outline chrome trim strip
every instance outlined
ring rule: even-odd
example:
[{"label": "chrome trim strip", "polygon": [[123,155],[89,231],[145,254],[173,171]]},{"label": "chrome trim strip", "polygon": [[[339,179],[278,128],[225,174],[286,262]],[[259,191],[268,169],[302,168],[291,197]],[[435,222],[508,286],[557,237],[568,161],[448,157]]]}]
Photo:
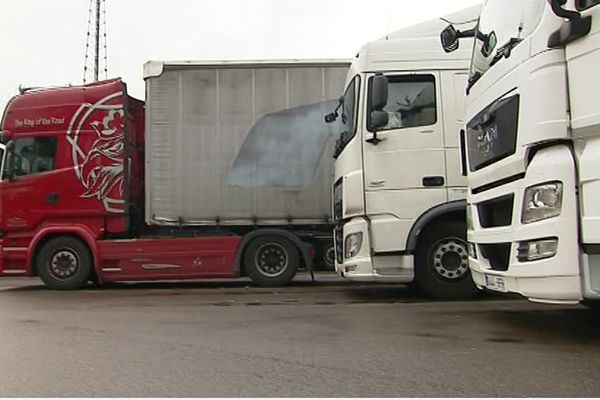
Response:
[{"label": "chrome trim strip", "polygon": [[118,272],[122,271],[122,268],[103,268],[102,271],[105,272]]},{"label": "chrome trim strip", "polygon": [[152,270],[171,269],[177,269],[182,268],[182,266],[170,264],[144,264],[143,263],[142,268],[146,270]]}]

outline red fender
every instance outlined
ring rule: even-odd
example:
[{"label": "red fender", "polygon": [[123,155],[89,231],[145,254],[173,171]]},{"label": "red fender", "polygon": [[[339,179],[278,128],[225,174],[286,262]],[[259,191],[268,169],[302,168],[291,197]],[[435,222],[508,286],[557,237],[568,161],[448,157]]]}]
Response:
[{"label": "red fender", "polygon": [[78,237],[86,243],[90,250],[94,263],[94,267],[98,279],[101,279],[100,268],[100,261],[94,232],[84,225],[71,225],[67,227],[63,226],[58,227],[45,227],[35,234],[31,242],[27,252],[27,265],[30,273],[34,253],[39,243],[49,235],[73,235]]}]

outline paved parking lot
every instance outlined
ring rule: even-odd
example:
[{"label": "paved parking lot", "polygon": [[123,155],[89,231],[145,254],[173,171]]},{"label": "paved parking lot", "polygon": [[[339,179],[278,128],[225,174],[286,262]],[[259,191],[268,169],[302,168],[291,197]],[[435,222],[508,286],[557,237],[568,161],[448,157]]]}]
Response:
[{"label": "paved parking lot", "polygon": [[16,396],[361,396],[598,396],[600,392],[600,316],[582,307],[537,305],[517,298],[486,296],[467,302],[437,302],[428,300],[409,287],[389,285],[351,285],[330,275],[320,275],[316,284],[301,276],[292,287],[277,289],[254,288],[247,282],[217,282],[126,284],[68,292],[46,291],[37,279],[0,279],[0,397]]}]

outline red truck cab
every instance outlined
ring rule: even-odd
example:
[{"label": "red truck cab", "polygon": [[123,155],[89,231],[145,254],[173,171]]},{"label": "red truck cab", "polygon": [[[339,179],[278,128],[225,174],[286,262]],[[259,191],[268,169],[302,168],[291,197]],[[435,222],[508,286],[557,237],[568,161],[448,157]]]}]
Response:
[{"label": "red truck cab", "polygon": [[240,262],[238,252],[242,238],[231,233],[197,235],[189,234],[175,239],[144,225],[144,103],[127,95],[126,85],[118,79],[82,86],[26,91],[14,97],[7,106],[2,117],[2,179],[0,183],[0,275],[21,276],[39,275],[48,286],[57,289],[77,288],[89,280],[104,282],[129,280],[178,279],[210,277],[235,277],[240,275]]}]

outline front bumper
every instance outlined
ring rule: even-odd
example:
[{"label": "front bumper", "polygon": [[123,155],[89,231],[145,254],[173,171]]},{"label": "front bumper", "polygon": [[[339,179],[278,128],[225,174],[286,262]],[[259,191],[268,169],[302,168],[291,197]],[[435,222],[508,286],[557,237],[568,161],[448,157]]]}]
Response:
[{"label": "front bumper", "polygon": [[[373,256],[370,251],[371,247],[368,222],[362,218],[355,218],[343,225],[337,227],[335,232],[336,270],[340,275],[349,280],[360,282],[378,282],[401,283],[411,282],[414,276],[412,270],[412,266],[401,258],[395,257]],[[344,252],[344,245],[345,239],[349,234],[362,232],[362,245],[359,252],[353,257],[346,259]],[[403,266],[406,268],[394,268]]]},{"label": "front bumper", "polygon": [[[479,287],[497,291],[519,293],[533,301],[553,303],[574,303],[582,300],[581,276],[577,221],[578,213],[574,162],[569,148],[565,146],[555,146],[538,152],[529,166],[524,178],[475,195],[471,195],[469,200],[472,216],[472,225],[468,232],[468,240],[475,246],[477,258],[470,257],[470,265],[474,282]],[[560,216],[527,224],[521,224],[521,218],[523,198],[526,188],[549,181],[560,181],[564,185],[562,209]],[[487,228],[481,226],[480,205],[513,195],[512,218],[509,225]],[[557,253],[553,257],[536,261],[519,261],[517,255],[518,243],[550,237],[558,239]],[[489,249],[494,247],[503,249],[504,255],[498,257],[498,251],[494,256]]]}]

